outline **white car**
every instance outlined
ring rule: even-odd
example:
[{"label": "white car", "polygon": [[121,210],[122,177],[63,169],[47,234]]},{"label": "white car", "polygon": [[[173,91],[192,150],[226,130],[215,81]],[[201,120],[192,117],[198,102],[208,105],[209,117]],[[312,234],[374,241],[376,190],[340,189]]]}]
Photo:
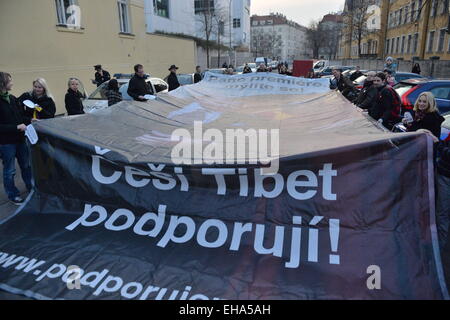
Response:
[{"label": "white car", "polygon": [[[109,80],[101,85],[87,98],[83,100],[84,111],[87,113],[91,113],[103,109],[108,108],[108,102],[107,98],[105,94],[108,88]],[[168,85],[163,79],[149,77],[145,81],[151,85],[152,93],[155,95],[161,92],[168,92]],[[134,100],[127,94],[130,79],[126,78],[121,78],[117,79],[119,86],[119,91],[122,95],[123,100],[127,101]]]}]

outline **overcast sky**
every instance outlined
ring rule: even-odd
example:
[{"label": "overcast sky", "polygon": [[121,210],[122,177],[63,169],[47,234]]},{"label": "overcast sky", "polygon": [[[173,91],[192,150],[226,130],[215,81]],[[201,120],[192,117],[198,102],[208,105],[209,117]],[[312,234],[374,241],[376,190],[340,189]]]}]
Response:
[{"label": "overcast sky", "polygon": [[345,0],[251,0],[251,14],[264,15],[274,12],[278,12],[287,16],[287,18],[307,27],[312,20],[321,19],[325,14],[342,10],[344,6]]}]

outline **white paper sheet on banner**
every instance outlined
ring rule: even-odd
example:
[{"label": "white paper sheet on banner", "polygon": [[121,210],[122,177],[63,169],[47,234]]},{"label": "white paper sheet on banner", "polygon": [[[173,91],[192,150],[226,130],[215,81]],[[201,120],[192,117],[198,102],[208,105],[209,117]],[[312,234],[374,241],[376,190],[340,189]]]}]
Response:
[{"label": "white paper sheet on banner", "polygon": [[37,133],[32,124],[31,124],[29,125],[28,125],[26,130],[25,133],[26,136],[32,145],[35,145],[38,141],[38,137]]}]

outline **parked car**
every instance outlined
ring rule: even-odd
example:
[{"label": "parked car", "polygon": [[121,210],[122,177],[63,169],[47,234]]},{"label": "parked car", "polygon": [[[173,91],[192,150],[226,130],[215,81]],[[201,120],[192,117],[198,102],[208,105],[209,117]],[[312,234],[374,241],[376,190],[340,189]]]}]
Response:
[{"label": "parked car", "polygon": [[342,69],[343,71],[355,69],[354,68],[353,66],[330,66],[322,69],[321,70],[318,74],[318,76],[319,78],[324,76],[328,76],[332,75],[332,70],[335,69]]},{"label": "parked car", "polygon": [[[108,108],[108,102],[107,98],[105,94],[108,88],[109,80],[98,87],[93,93],[83,100],[84,111],[87,113],[95,112],[95,111],[103,109]],[[151,85],[152,94],[155,94],[163,92],[168,92],[168,84],[163,80],[158,78],[148,77],[145,81]],[[122,95],[123,100],[134,100],[127,94],[130,78],[125,77],[117,79],[119,86],[119,91]]]},{"label": "parked car", "polygon": [[248,63],[248,65],[251,69],[254,74],[257,70],[257,66],[256,63]]},{"label": "parked car", "polygon": [[441,114],[445,114],[450,113],[450,80],[430,80],[426,78],[415,78],[402,81],[394,86],[394,88],[400,96],[402,100],[403,108],[406,109],[412,109],[421,92],[430,91],[435,96],[438,108]]},{"label": "parked car", "polygon": [[[179,83],[181,86],[186,85],[194,84],[194,74],[177,74],[177,76]],[[166,82],[168,81],[168,76],[163,80]]]},{"label": "parked car", "polygon": [[205,72],[209,72],[219,74],[224,74],[226,70],[225,68],[217,68],[215,69],[209,69],[205,70]]}]

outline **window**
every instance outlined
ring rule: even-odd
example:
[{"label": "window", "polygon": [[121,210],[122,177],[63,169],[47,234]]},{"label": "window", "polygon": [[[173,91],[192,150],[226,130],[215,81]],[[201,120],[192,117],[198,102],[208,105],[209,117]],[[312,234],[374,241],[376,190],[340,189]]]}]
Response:
[{"label": "window", "polygon": [[385,53],[388,54],[389,53],[390,45],[390,39],[387,39],[386,42],[386,48]]},{"label": "window", "polygon": [[390,41],[392,41],[391,46],[391,51],[389,52],[394,53],[395,47],[395,38],[394,38]]},{"label": "window", "polygon": [[410,22],[413,22],[415,18],[414,15],[415,6],[416,2],[414,1],[412,1],[410,7]]},{"label": "window", "polygon": [[428,51],[429,52],[433,52],[434,39],[435,31],[431,31],[429,34]]},{"label": "window", "polygon": [[233,19],[233,28],[240,28],[241,26],[241,20],[239,19]]},{"label": "window", "polygon": [[253,21],[252,24],[253,26],[257,26],[258,25],[258,21]]},{"label": "window", "polygon": [[423,0],[418,0],[417,15],[417,21],[420,17],[422,11],[423,1]]},{"label": "window", "polygon": [[80,28],[81,24],[81,12],[77,0],[55,0],[58,22],[59,25],[72,26]]},{"label": "window", "polygon": [[404,53],[404,49],[406,40],[406,37],[404,36],[402,36],[401,52],[402,53]]},{"label": "window", "polygon": [[417,32],[415,35],[414,33],[413,46],[413,52],[411,53],[416,53],[418,48],[418,38],[419,36]]},{"label": "window", "polygon": [[408,13],[409,8],[407,5],[404,9],[404,22],[402,23],[406,24],[408,21],[408,17],[409,11]]},{"label": "window", "polygon": [[406,52],[409,53],[411,53],[411,49],[412,35],[408,35],[407,50]]},{"label": "window", "polygon": [[396,51],[394,52],[398,53],[399,52],[400,38],[401,37],[397,37],[396,46]]},{"label": "window", "polygon": [[399,11],[399,15],[398,24],[402,24],[403,20],[402,22],[402,17],[403,9],[402,7]]},{"label": "window", "polygon": [[438,3],[437,0],[433,0],[431,6],[431,11],[430,13],[431,17],[432,17],[436,16],[437,12],[437,7]]},{"label": "window", "polygon": [[437,51],[439,52],[443,52],[444,48],[444,43],[445,39],[446,29],[441,29],[440,31],[438,43],[438,47]]},{"label": "window", "polygon": [[169,18],[169,0],[154,0],[154,10],[155,14],[162,17]]},{"label": "window", "polygon": [[195,14],[198,14],[206,11],[210,11],[212,14],[214,11],[215,6],[214,4],[214,0],[195,0],[194,4],[195,8]]},{"label": "window", "polygon": [[448,12],[449,6],[449,2],[450,0],[444,0],[441,5],[441,7],[440,14],[444,14]]},{"label": "window", "polygon": [[129,7],[128,0],[118,0],[119,22],[120,20],[120,32],[123,33],[131,33],[130,23],[129,14]]},{"label": "window", "polygon": [[220,35],[223,36],[224,34],[225,26],[224,21],[219,21],[218,26],[218,30]]},{"label": "window", "polygon": [[444,86],[440,87],[436,87],[431,90],[436,99],[441,99],[450,100],[450,87],[448,86]]}]

